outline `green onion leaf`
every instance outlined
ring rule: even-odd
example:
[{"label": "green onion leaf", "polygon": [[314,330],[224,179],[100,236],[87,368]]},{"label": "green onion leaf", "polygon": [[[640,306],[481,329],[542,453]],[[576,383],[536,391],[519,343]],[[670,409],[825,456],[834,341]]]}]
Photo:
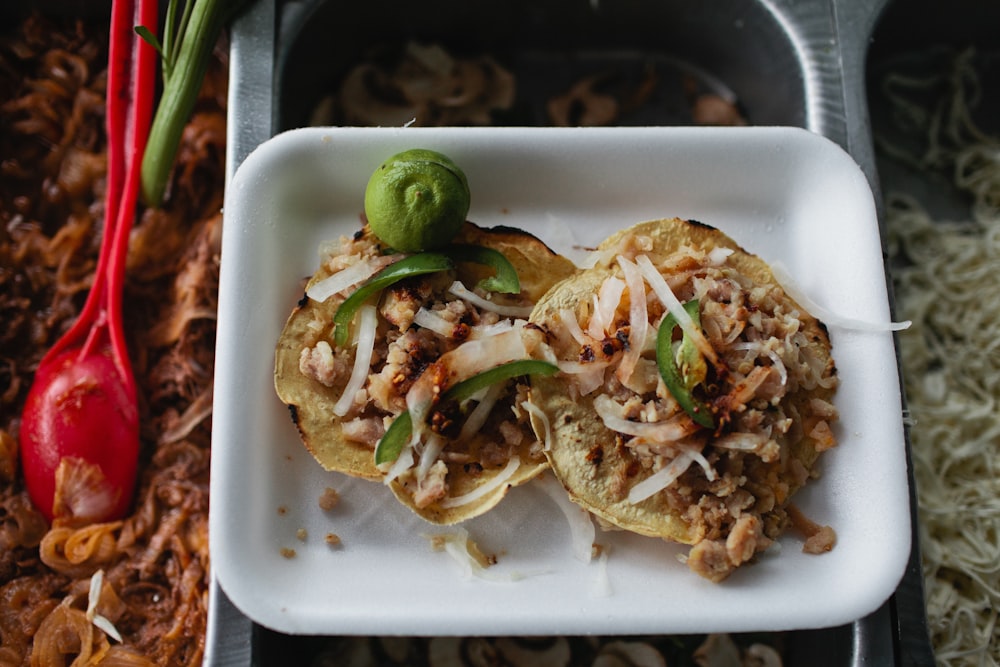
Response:
[{"label": "green onion leaf", "polygon": [[[246,0],[187,0],[179,24],[175,25],[177,9],[174,1],[169,4],[167,10],[168,17],[160,50],[163,58],[164,86],[156,109],[145,150],[142,156],[141,185],[142,197],[147,206],[157,208],[162,204],[183,131],[193,110],[207,70],[210,57],[225,23],[235,16]],[[140,32],[140,36],[149,41],[147,36]]]},{"label": "green onion leaf", "polygon": [[165,52],[163,47],[153,32],[148,27],[141,25],[133,27],[136,34],[153,48],[161,58],[165,58]]}]

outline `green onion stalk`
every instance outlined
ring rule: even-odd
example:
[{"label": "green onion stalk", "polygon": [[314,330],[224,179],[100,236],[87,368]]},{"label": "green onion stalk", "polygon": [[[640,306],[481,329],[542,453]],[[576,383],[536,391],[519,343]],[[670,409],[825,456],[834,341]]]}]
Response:
[{"label": "green onion stalk", "polygon": [[209,59],[224,25],[233,18],[246,0],[190,0],[184,3],[178,19],[180,0],[170,0],[167,8],[162,43],[146,25],[135,26],[136,33],[154,47],[161,56],[163,83],[163,91],[151,127],[141,169],[141,195],[145,205],[156,208],[162,204],[170,174],[184,128],[192,112],[208,66]]}]

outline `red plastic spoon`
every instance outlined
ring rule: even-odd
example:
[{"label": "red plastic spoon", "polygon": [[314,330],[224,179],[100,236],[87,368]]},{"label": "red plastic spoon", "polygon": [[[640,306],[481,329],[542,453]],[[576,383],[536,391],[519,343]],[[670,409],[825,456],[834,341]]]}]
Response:
[{"label": "red plastic spoon", "polygon": [[136,386],[125,342],[121,312],[122,294],[129,235],[135,215],[141,162],[149,129],[153,100],[156,52],[134,33],[134,25],[157,26],[157,2],[153,0],[114,0],[112,7],[106,109],[108,170],[104,230],[94,282],[79,318],[42,359],[24,407],[20,432],[21,461],[26,486],[33,502],[51,521],[55,516],[97,521],[113,520],[124,515],[132,502],[138,466],[139,434]]}]

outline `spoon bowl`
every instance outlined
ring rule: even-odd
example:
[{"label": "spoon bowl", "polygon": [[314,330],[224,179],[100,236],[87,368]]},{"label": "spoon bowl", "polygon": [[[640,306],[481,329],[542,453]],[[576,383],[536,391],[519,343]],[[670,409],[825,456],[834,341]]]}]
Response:
[{"label": "spoon bowl", "polygon": [[135,483],[139,436],[139,425],[135,385],[130,376],[122,374],[109,344],[85,353],[83,348],[68,348],[40,366],[24,407],[21,432],[22,464],[26,484],[33,503],[51,520],[55,514],[68,513],[77,518],[95,520],[121,517],[127,512]]}]

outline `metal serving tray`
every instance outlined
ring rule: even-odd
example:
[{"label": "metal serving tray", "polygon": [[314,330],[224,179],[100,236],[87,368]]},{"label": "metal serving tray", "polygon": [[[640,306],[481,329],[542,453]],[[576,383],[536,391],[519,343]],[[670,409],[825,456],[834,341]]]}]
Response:
[{"label": "metal serving tray", "polygon": [[[682,0],[595,0],[492,3],[434,2],[386,4],[325,2],[314,0],[255,0],[234,24],[232,32],[227,176],[231,176],[242,161],[256,146],[280,131],[307,124],[311,108],[356,59],[376,29],[381,42],[416,38],[503,52],[527,72],[576,66],[582,59],[560,60],[571,53],[617,59],[654,54],[680,71],[695,75],[706,87],[735,98],[750,124],[799,126],[839,143],[861,166],[872,186],[881,223],[881,202],[864,85],[869,41],[888,0],[715,0],[693,3]],[[919,555],[915,538],[910,564],[896,593],[877,611],[844,627],[788,633],[784,640],[786,661],[789,665],[933,665],[925,622]],[[216,583],[212,584],[205,665],[303,664],[314,639],[281,635],[253,623],[237,610]],[[684,125],[683,111],[666,101],[662,118],[634,117],[633,124]],[[539,113],[527,100],[526,125]],[[544,77],[534,76],[535,85],[545,85]]]}]

